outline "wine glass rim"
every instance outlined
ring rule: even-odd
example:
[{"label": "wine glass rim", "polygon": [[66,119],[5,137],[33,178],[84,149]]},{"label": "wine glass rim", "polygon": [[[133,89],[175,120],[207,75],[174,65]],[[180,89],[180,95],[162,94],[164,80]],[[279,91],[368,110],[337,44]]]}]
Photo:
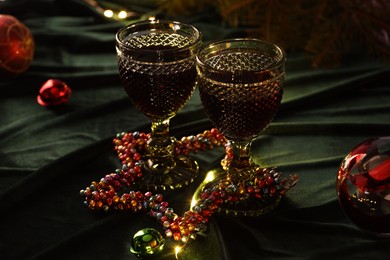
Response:
[{"label": "wine glass rim", "polygon": [[205,62],[204,59],[201,59],[200,54],[206,49],[211,48],[217,45],[229,43],[234,42],[255,42],[268,45],[274,47],[280,54],[281,58],[275,62],[268,66],[261,69],[261,71],[277,68],[284,63],[286,59],[286,55],[283,49],[276,44],[271,42],[266,41],[255,38],[234,38],[232,39],[228,39],[217,41],[211,42],[201,47],[198,52],[196,56],[197,63],[203,67],[207,68],[214,71],[227,72],[214,67],[213,67]]},{"label": "wine glass rim", "polygon": [[[197,46],[201,44],[202,39],[202,35],[200,31],[194,26],[190,24],[172,20],[148,19],[149,20],[138,21],[122,27],[117,32],[115,37],[117,43],[121,45],[121,47],[125,48],[129,50],[137,50],[137,52],[149,53],[153,53],[157,51],[160,53],[181,52],[179,51],[190,49]],[[175,49],[168,49],[154,50],[150,49],[134,48],[125,44],[124,38],[127,37],[120,38],[120,35],[125,31],[134,28],[138,26],[147,25],[152,25],[154,24],[163,24],[172,25],[172,30],[175,30],[174,26],[178,26],[177,29],[180,30],[181,26],[185,26],[194,32],[194,41],[191,42],[191,44]],[[128,34],[128,36],[132,34]]]}]

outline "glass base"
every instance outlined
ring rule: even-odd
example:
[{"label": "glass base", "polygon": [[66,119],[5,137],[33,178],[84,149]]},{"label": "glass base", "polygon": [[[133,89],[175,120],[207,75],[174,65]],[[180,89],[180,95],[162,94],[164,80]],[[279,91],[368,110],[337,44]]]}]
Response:
[{"label": "glass base", "polygon": [[143,158],[144,162],[145,162],[142,173],[142,177],[138,183],[140,190],[155,191],[175,190],[189,185],[197,176],[199,171],[199,167],[197,162],[191,158],[186,156],[174,156],[168,160],[157,163],[154,163],[150,157]]},{"label": "glass base", "polygon": [[[204,198],[204,194],[211,194],[216,191],[220,194],[224,194],[222,199],[223,201],[216,210],[216,213],[231,216],[249,216],[253,217],[269,213],[279,205],[283,192],[280,192],[281,186],[276,182],[278,179],[279,173],[272,169],[260,168],[258,167],[253,178],[235,184],[227,178],[227,174],[226,170],[220,169],[215,169],[207,173],[206,178],[197,189],[192,200],[194,205],[191,205],[191,208]],[[262,184],[264,186],[260,188]]]}]

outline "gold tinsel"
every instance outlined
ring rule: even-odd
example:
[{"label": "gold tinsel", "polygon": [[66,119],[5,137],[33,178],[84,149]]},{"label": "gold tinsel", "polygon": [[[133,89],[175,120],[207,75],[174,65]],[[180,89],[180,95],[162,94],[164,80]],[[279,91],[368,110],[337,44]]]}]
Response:
[{"label": "gold tinsel", "polygon": [[335,65],[339,63],[341,58],[353,52],[367,53],[385,61],[390,61],[390,1],[386,0],[216,0],[212,1],[200,0],[159,0],[159,7],[171,15],[182,14],[190,15],[201,10],[206,7],[215,7],[224,22],[234,27],[242,27],[251,36],[274,42],[280,45],[286,50],[303,50],[312,55],[312,63],[313,67],[328,65]]}]

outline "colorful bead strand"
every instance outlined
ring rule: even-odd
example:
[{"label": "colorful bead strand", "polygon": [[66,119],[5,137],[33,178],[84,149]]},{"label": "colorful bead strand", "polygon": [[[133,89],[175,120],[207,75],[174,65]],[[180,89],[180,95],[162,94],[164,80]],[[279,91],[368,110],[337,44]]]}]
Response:
[{"label": "colorful bead strand", "polygon": [[[164,228],[166,237],[171,237],[176,241],[188,242],[190,238],[194,239],[197,233],[204,230],[209,219],[214,213],[219,211],[222,204],[228,205],[247,198],[252,197],[262,202],[266,205],[274,204],[293,184],[296,178],[282,179],[278,173],[272,169],[266,169],[260,168],[256,169],[255,180],[242,184],[222,183],[216,188],[204,190],[201,195],[201,199],[189,210],[179,217],[170,206],[168,202],[163,200],[163,194],[154,194],[149,191],[145,192],[130,190],[132,185],[136,185],[137,181],[142,177],[142,155],[146,150],[146,144],[150,138],[150,134],[135,132],[124,132],[117,135],[113,140],[118,157],[122,164],[121,168],[112,173],[105,175],[99,182],[93,181],[90,186],[79,192],[85,198],[84,203],[90,210],[128,210],[134,212],[145,212],[155,219]],[[186,154],[212,149],[216,146],[225,146],[226,154],[225,158],[222,162],[222,166],[226,167],[232,158],[231,147],[223,135],[214,128],[194,136],[184,137],[175,143],[175,153],[180,154]],[[261,209],[265,212],[269,209],[265,207]]]}]

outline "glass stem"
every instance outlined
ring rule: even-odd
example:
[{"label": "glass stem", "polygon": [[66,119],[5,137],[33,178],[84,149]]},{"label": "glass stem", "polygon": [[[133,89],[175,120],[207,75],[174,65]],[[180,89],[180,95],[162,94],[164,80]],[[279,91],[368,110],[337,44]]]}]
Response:
[{"label": "glass stem", "polygon": [[227,173],[228,178],[235,183],[247,180],[253,177],[254,173],[254,168],[252,167],[254,164],[250,156],[250,151],[252,140],[247,141],[231,141],[233,149],[233,157],[230,163]]},{"label": "glass stem", "polygon": [[169,125],[170,119],[151,119],[151,138],[147,144],[147,148],[149,155],[148,166],[146,167],[157,173],[168,173],[175,165],[173,154],[174,150],[174,138],[170,136],[169,129]]}]

